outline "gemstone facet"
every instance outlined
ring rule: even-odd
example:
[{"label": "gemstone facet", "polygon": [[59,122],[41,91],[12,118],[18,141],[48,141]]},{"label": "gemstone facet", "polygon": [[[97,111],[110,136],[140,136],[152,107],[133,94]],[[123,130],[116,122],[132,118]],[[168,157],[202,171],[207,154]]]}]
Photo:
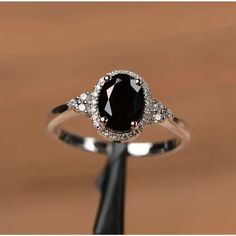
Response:
[{"label": "gemstone facet", "polygon": [[144,111],[145,104],[144,99],[144,92],[142,87],[140,83],[137,83],[135,78],[130,75],[123,73],[119,73],[110,77],[108,81],[107,79],[104,85],[103,85],[98,98],[98,106],[100,117],[107,117],[106,128],[119,132],[128,132],[132,129],[131,122],[139,122],[142,118]]}]

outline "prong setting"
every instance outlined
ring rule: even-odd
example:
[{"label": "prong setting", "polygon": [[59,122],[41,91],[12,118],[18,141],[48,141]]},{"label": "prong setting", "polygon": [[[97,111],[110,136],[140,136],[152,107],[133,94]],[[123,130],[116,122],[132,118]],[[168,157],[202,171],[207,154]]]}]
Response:
[{"label": "prong setting", "polygon": [[140,86],[142,84],[142,80],[141,79],[137,79],[136,78],[135,83]]},{"label": "prong setting", "polygon": [[138,128],[138,122],[136,121],[132,121],[131,124],[131,129],[134,130]]},{"label": "prong setting", "polygon": [[111,78],[109,77],[111,76],[107,75],[105,77],[104,75],[104,80],[107,81]]},{"label": "prong setting", "polygon": [[108,118],[106,117],[101,117],[100,120],[104,126],[105,124],[106,126],[107,121],[108,123]]}]

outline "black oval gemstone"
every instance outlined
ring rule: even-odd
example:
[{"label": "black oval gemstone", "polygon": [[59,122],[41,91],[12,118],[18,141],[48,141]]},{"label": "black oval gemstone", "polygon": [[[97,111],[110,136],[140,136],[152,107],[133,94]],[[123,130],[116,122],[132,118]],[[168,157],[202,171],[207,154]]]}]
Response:
[{"label": "black oval gemstone", "polygon": [[101,117],[107,117],[108,119],[106,127],[118,132],[131,131],[131,121],[138,121],[142,118],[144,110],[144,96],[143,89],[140,85],[136,84],[136,79],[129,75],[120,73],[111,77],[103,86],[100,92],[98,100],[99,112]]}]

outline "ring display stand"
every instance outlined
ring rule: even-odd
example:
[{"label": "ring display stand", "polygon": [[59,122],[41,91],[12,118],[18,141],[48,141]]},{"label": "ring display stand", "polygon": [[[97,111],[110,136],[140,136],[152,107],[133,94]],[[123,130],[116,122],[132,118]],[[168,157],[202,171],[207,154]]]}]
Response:
[{"label": "ring display stand", "polygon": [[107,163],[104,169],[98,179],[97,184],[96,182],[97,187],[101,192],[101,197],[93,232],[95,234],[124,234],[124,214],[125,192],[126,170],[126,163],[128,154],[127,149],[127,145],[119,143],[110,143],[107,152],[108,158]]}]

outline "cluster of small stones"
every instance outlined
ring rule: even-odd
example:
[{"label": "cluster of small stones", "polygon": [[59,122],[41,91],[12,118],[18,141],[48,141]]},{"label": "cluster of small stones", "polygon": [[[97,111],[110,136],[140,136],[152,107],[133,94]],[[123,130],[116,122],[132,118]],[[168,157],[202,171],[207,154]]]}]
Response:
[{"label": "cluster of small stones", "polygon": [[74,98],[70,100],[67,104],[70,108],[77,112],[82,113],[86,115],[88,115],[90,114],[90,110],[91,96],[87,91],[86,93],[82,93],[81,95]]},{"label": "cluster of small stones", "polygon": [[175,115],[165,106],[160,102],[158,101],[153,101],[153,120],[155,123],[159,123],[163,122],[166,118],[169,118]]}]

